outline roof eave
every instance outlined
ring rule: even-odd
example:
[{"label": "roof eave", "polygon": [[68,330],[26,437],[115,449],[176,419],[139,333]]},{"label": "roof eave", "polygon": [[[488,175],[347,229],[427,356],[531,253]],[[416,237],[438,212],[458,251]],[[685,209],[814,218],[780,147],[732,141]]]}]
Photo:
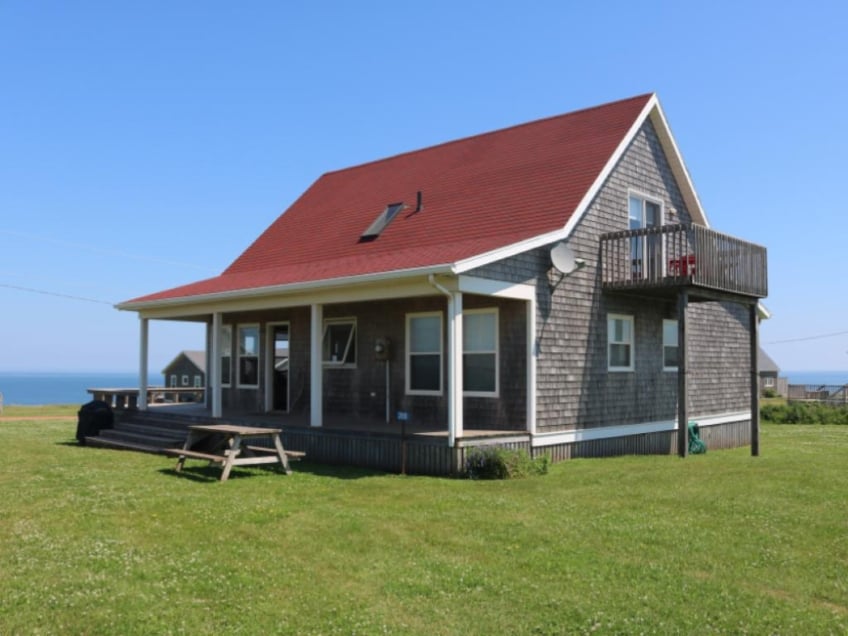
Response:
[{"label": "roof eave", "polygon": [[251,300],[271,296],[287,295],[315,291],[322,291],[343,286],[377,284],[391,280],[436,274],[455,274],[455,267],[452,263],[439,265],[388,271],[374,274],[367,274],[311,281],[259,287],[178,297],[147,301],[128,301],[114,305],[119,310],[140,312],[163,309],[232,302],[242,300]]}]

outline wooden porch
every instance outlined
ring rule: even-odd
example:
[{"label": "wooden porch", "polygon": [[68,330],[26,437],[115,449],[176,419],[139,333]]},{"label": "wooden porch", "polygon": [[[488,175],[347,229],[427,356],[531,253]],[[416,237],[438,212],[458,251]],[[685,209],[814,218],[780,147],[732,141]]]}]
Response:
[{"label": "wooden porch", "polygon": [[464,472],[467,453],[477,446],[497,445],[505,448],[531,450],[530,436],[525,430],[466,430],[457,440],[454,448],[450,448],[447,428],[412,422],[387,422],[380,420],[325,414],[322,427],[310,426],[309,413],[250,413],[226,410],[221,419],[213,418],[211,410],[199,403],[150,405],[146,411],[128,409],[115,411],[116,426],[113,431],[101,431],[102,439],[89,441],[89,444],[161,452],[168,448],[178,447],[187,434],[189,425],[221,423],[282,429],[281,438],[286,449],[305,453],[305,461],[323,464],[355,466],[393,472],[434,475],[455,475]]}]

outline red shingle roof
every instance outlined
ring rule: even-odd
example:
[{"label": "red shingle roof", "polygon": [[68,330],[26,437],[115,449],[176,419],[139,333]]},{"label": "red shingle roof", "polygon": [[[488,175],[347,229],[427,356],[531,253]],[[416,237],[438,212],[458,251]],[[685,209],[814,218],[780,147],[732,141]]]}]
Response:
[{"label": "red shingle roof", "polygon": [[[564,228],[653,95],[649,94],[447,143],[323,175],[218,277],[135,299],[132,304],[358,276],[451,264]],[[389,203],[402,201],[409,207],[399,213],[376,240],[361,243],[360,236]],[[423,194],[423,210],[414,214],[417,191]]]}]

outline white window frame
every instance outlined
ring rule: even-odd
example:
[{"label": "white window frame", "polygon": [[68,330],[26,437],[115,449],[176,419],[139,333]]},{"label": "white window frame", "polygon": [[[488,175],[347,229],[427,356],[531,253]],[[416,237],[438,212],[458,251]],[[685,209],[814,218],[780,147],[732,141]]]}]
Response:
[{"label": "white window frame", "polygon": [[[664,319],[662,322],[662,347],[663,371],[675,372],[678,371],[678,365],[670,366],[666,364],[666,348],[673,348],[677,350],[677,358],[679,362],[678,329],[678,321],[675,319]],[[673,342],[666,342],[666,326],[673,323],[675,336]]]},{"label": "white window frame", "polygon": [[[494,391],[469,391],[463,390],[463,395],[469,397],[480,397],[495,398],[499,397],[499,311],[497,307],[465,310],[463,313],[463,321],[467,315],[494,314],[494,348],[491,350],[469,352],[465,350],[465,342],[463,342],[463,366],[466,355],[494,355]],[[463,325],[463,337],[465,339],[467,332],[465,322]],[[463,382],[468,377],[464,371],[463,376]]]},{"label": "white window frame", "polygon": [[[635,369],[635,322],[634,316],[622,314],[607,314],[607,348],[608,372],[633,372]],[[611,353],[613,345],[626,345],[630,347],[629,366],[613,366]],[[629,341],[613,341],[611,337],[612,328],[611,323],[615,320],[620,320],[629,323],[630,327],[630,337]]]},{"label": "white window frame", "polygon": [[[325,368],[348,369],[355,369],[357,365],[358,354],[357,339],[358,326],[356,317],[341,317],[339,318],[326,318],[323,323],[322,340],[322,364]],[[331,325],[350,325],[352,328],[346,344],[344,353],[342,355],[341,360],[336,361],[324,359],[324,344],[328,334]],[[353,362],[345,362],[351,346],[354,346],[353,358]]]},{"label": "white window frame", "polygon": [[220,376],[219,379],[223,388],[230,388],[233,383],[233,366],[232,362],[233,358],[233,327],[230,323],[221,327],[221,344],[220,359],[221,365],[220,372],[222,377],[223,375],[225,364],[228,368],[230,381],[225,383]]},{"label": "white window frame", "polygon": [[181,377],[181,386],[184,387],[188,387],[189,385],[189,375],[184,373]]},{"label": "white window frame", "polygon": [[[236,332],[237,339],[236,340],[237,353],[236,358],[236,367],[235,369],[237,388],[258,389],[259,385],[260,377],[261,347],[260,325],[257,323],[246,323],[237,325]],[[256,358],[256,384],[241,383],[241,364],[242,358]],[[242,354],[242,331],[249,329],[254,329],[256,334],[256,350],[254,355]]]},{"label": "white window frame", "polygon": [[202,377],[200,374],[196,374],[193,376],[193,380],[194,384],[193,383],[194,388],[202,388],[203,386]]},{"label": "white window frame", "polygon": [[[406,314],[405,354],[405,394],[410,395],[442,396],[444,388],[444,324],[443,311],[419,312]],[[435,355],[439,355],[439,390],[431,390],[415,389],[411,388],[411,360],[413,355]],[[438,317],[439,331],[439,351],[411,351],[411,324],[415,318]]]},{"label": "white window frame", "polygon": [[771,376],[767,376],[765,377],[764,378],[764,387],[767,388],[774,388],[776,384],[775,379],[775,378]]},{"label": "white window frame", "polygon": [[170,374],[169,383],[169,388],[177,388],[178,386],[178,376],[175,374]]}]

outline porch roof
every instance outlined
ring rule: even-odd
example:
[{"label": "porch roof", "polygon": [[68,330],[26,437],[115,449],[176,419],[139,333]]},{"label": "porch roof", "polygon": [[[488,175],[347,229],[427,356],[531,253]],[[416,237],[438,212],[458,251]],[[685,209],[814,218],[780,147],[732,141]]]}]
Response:
[{"label": "porch roof", "polygon": [[[363,281],[395,274],[422,273],[459,273],[480,265],[565,238],[641,125],[650,116],[687,191],[693,215],[703,215],[655,96],[648,94],[427,148],[323,175],[219,276],[119,303],[119,309],[138,310],[176,303],[191,303],[242,292],[282,291],[289,287],[355,279]],[[375,239],[362,240],[363,233],[390,202],[406,205]]]}]

